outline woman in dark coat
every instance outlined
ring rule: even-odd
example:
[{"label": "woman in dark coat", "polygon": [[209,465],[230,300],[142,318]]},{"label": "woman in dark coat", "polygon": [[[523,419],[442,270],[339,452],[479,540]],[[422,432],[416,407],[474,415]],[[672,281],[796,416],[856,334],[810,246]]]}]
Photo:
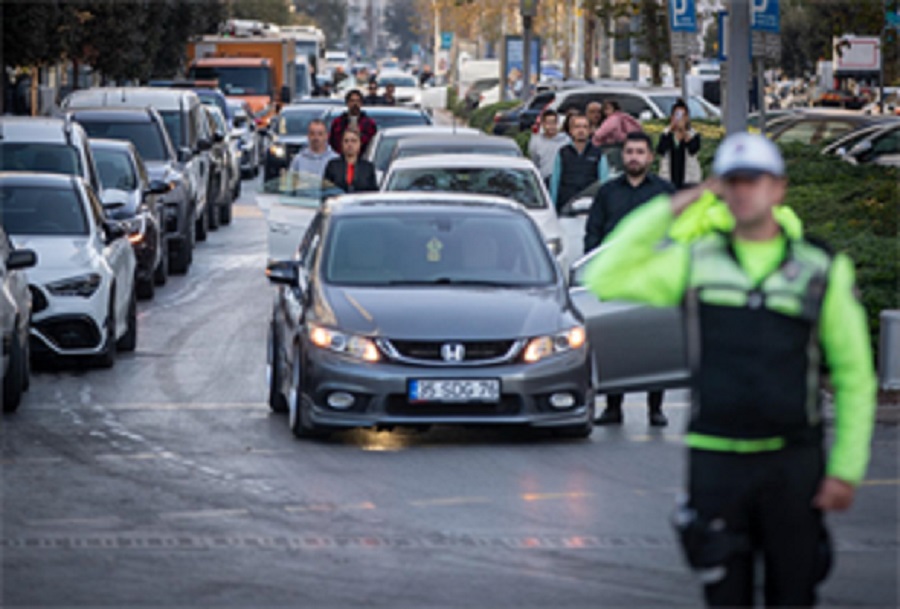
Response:
[{"label": "woman in dark coat", "polygon": [[342,156],[329,161],[325,169],[323,179],[328,187],[333,185],[346,193],[373,191],[378,190],[374,165],[370,162],[359,158],[361,146],[361,138],[359,130],[353,127],[348,127],[345,131],[342,138],[343,151]]}]

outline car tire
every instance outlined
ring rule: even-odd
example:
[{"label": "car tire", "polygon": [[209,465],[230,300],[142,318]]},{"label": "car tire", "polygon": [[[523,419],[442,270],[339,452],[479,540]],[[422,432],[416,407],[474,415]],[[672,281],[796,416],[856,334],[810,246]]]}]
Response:
[{"label": "car tire", "polygon": [[135,278],[135,289],[137,297],[142,300],[150,300],[154,298],[155,292],[155,276],[151,276],[146,278]]},{"label": "car tire", "polygon": [[124,352],[132,352],[136,349],[137,343],[137,299],[135,293],[132,294],[127,315],[127,328],[125,333],[116,343],[117,350]]},{"label": "car tire", "polygon": [[[218,230],[220,223],[220,214],[221,204],[219,203],[211,204],[207,203],[207,212],[208,218],[207,223],[209,231],[214,231]],[[221,188],[217,187],[214,192],[219,195]],[[219,197],[217,196],[213,201],[217,201]],[[221,182],[219,182],[220,186]]]},{"label": "car tire", "polygon": [[183,275],[187,273],[191,263],[191,245],[189,239],[179,239],[175,244],[173,249],[170,245],[169,252],[170,255],[169,266],[170,273]]},{"label": "car tire", "polygon": [[20,344],[17,320],[14,329],[9,354],[8,369],[3,379],[3,413],[11,413],[17,410],[21,402],[22,395],[26,389],[28,369],[26,347]]},{"label": "car tire", "polygon": [[221,225],[230,225],[232,220],[232,203],[228,203],[220,208],[220,221]]},{"label": "car tire", "polygon": [[277,355],[280,350],[280,341],[274,327],[274,321],[270,326],[269,330],[268,351],[268,372],[269,394],[268,401],[272,412],[282,414],[288,412],[288,405],[280,390],[282,383],[281,375],[277,360]]},{"label": "car tire", "polygon": [[97,366],[101,368],[108,369],[114,367],[116,352],[115,323],[115,304],[114,300],[115,288],[114,284],[110,289],[110,301],[107,320],[106,321],[106,336],[103,349],[94,359]]},{"label": "car tire", "polygon": [[304,393],[300,384],[302,382],[300,368],[299,353],[294,362],[293,375],[292,396],[296,403],[293,409],[289,409],[289,423],[294,436],[299,439],[315,439],[324,438],[329,435],[326,430],[314,424],[310,419],[310,414],[311,405],[308,396]]},{"label": "car tire", "polygon": [[206,207],[200,217],[195,220],[195,238],[197,242],[203,242],[207,239],[209,227],[208,223],[209,221],[209,211],[211,204],[207,201]]},{"label": "car tire", "polygon": [[242,193],[242,181],[238,178],[235,185],[232,196],[232,202],[237,201],[240,197]]},{"label": "car tire", "polygon": [[167,240],[163,239],[160,245],[162,252],[159,262],[153,274],[153,280],[157,286],[162,286],[166,284],[169,276],[169,246]]}]

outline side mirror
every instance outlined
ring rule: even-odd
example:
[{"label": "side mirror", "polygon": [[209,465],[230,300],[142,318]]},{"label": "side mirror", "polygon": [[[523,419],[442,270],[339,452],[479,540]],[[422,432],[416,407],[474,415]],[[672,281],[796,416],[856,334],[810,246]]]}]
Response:
[{"label": "side mirror", "polygon": [[197,150],[201,152],[210,150],[212,146],[212,141],[208,139],[204,138],[198,140],[197,145]]},{"label": "side mirror", "polygon": [[294,287],[298,286],[299,282],[299,273],[296,261],[274,261],[269,263],[266,270],[266,274],[269,281],[275,284],[287,285]]},{"label": "side mirror", "polygon": [[159,195],[167,193],[172,189],[171,184],[167,182],[160,180],[152,180],[149,184],[147,189],[144,191],[144,195]]},{"label": "side mirror", "polygon": [[177,155],[178,161],[182,163],[186,163],[190,161],[193,156],[193,152],[188,147],[182,147],[178,149]]},{"label": "side mirror", "polygon": [[103,223],[103,229],[107,245],[118,239],[123,238],[128,234],[125,228],[120,222],[108,221]]},{"label": "side mirror", "polygon": [[281,87],[280,96],[280,100],[284,103],[291,103],[291,95],[290,88],[286,85]]},{"label": "side mirror", "polygon": [[37,255],[33,250],[23,249],[17,249],[11,251],[7,257],[6,266],[8,270],[19,270],[34,267],[37,263]]},{"label": "side mirror", "polygon": [[576,217],[588,214],[593,203],[593,199],[588,197],[582,197],[573,200],[566,204],[560,211],[559,215],[563,217]]},{"label": "side mirror", "polygon": [[649,110],[643,110],[639,115],[639,120],[642,121],[646,121],[653,120],[654,117],[652,112]]},{"label": "side mirror", "polygon": [[221,142],[225,141],[225,135],[221,133],[215,133],[213,136],[213,141],[217,143],[221,143]]}]

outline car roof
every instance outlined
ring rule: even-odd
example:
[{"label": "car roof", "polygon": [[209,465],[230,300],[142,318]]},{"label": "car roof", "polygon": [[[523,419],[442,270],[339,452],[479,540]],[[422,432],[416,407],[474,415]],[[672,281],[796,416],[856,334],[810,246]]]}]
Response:
[{"label": "car roof", "polygon": [[397,142],[398,149],[423,148],[450,146],[456,147],[470,145],[476,145],[482,148],[490,148],[505,149],[518,148],[518,144],[510,138],[486,135],[457,134],[449,138],[444,134],[414,136],[403,139]]},{"label": "car roof", "polygon": [[[9,116],[2,116],[0,120],[0,140],[19,142],[50,143],[68,142],[65,133],[67,121],[63,118]],[[73,129],[77,124],[72,122]]]},{"label": "car roof", "polygon": [[[395,106],[366,106],[362,111],[371,117],[382,115],[392,115],[399,116],[403,115],[418,116],[426,114],[420,109]],[[339,108],[332,106],[330,108],[332,115],[338,115],[344,111],[344,108]]]},{"label": "car roof", "polygon": [[424,136],[453,134],[461,136],[468,135],[486,135],[483,131],[471,127],[440,125],[413,125],[411,126],[404,126],[392,127],[380,130],[379,132],[383,137],[392,136],[411,135],[420,135]]},{"label": "car roof", "polygon": [[125,140],[98,138],[90,138],[89,143],[92,149],[102,149],[126,151],[131,151],[136,150],[130,141]]},{"label": "car roof", "polygon": [[399,171],[405,169],[424,169],[431,168],[435,169],[452,168],[488,168],[493,169],[498,168],[516,170],[525,170],[536,172],[537,170],[534,164],[530,159],[523,157],[511,157],[483,154],[458,154],[456,155],[431,155],[398,159],[391,164],[389,172]]},{"label": "car roof", "polygon": [[99,87],[83,90],[74,91],[66,99],[64,103],[64,109],[74,109],[79,107],[116,106],[152,106],[159,110],[179,110],[183,109],[182,103],[186,100],[200,102],[199,98],[195,92],[189,89],[154,87]]},{"label": "car roof", "polygon": [[0,185],[11,186],[32,186],[62,188],[71,187],[77,185],[79,181],[84,182],[80,176],[54,173],[30,172],[4,171],[0,173]]},{"label": "car roof", "polygon": [[455,193],[393,192],[379,192],[344,195],[326,200],[325,207],[331,215],[370,215],[374,209],[396,210],[399,206],[414,211],[431,211],[437,206],[460,209],[464,208],[469,211],[484,210],[490,211],[503,210],[519,212],[522,208],[519,204],[503,197]]},{"label": "car roof", "polygon": [[152,110],[148,107],[101,107],[95,107],[73,108],[65,111],[77,121],[83,117],[98,118],[110,122],[152,122]]},{"label": "car roof", "polygon": [[280,112],[280,114],[300,113],[308,114],[317,111],[321,112],[323,115],[333,108],[335,106],[324,104],[292,104],[283,107]]}]

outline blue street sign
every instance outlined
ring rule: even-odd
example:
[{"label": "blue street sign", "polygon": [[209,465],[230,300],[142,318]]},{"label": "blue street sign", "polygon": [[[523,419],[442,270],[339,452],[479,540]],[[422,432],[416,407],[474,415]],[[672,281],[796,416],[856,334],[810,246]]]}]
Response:
[{"label": "blue street sign", "polygon": [[672,32],[681,32],[696,33],[698,28],[697,23],[695,0],[669,0],[668,4],[669,8],[670,28]]},{"label": "blue street sign", "polygon": [[886,13],[886,23],[888,27],[900,27],[900,7],[898,7],[893,13],[889,8]]},{"label": "blue street sign", "polygon": [[453,32],[441,32],[441,50],[449,50],[452,48],[453,40]]},{"label": "blue street sign", "polygon": [[780,34],[780,12],[778,0],[752,0],[751,15],[751,30]]}]

